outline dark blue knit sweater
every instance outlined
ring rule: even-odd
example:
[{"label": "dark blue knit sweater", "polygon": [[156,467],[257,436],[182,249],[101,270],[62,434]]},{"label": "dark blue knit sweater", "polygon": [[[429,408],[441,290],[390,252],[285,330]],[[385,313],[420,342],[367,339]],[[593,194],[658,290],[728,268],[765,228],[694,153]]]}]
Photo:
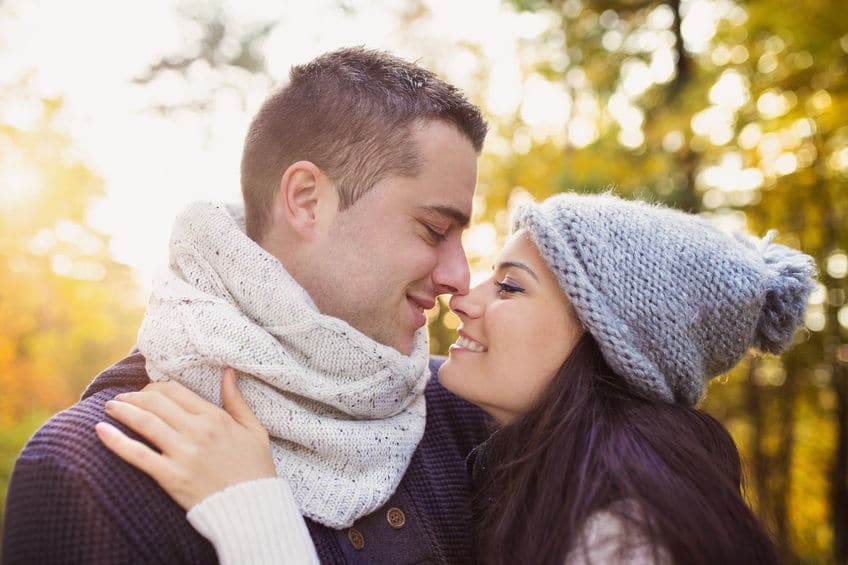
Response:
[{"label": "dark blue knit sweater", "polygon": [[[103,372],[93,381],[78,404],[52,418],[30,439],[15,465],[8,492],[2,547],[3,565],[67,563],[216,563],[215,549],[185,520],[185,512],[150,478],[118,459],[102,446],[94,433],[94,424],[107,419],[102,406],[119,392],[141,389],[148,381],[142,356],[135,353]],[[486,436],[484,417],[478,409],[450,394],[432,377],[426,389],[428,415],[424,436],[394,497],[380,510],[354,524],[355,531],[335,531],[307,521],[321,560],[326,563],[464,563],[472,560],[469,507],[470,487],[464,457]],[[439,362],[431,360],[430,368],[434,375]]]}]

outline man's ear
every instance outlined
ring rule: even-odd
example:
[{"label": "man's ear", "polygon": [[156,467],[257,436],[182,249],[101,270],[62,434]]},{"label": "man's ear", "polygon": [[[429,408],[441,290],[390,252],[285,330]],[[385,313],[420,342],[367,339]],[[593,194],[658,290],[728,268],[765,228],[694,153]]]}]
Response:
[{"label": "man's ear", "polygon": [[298,161],[287,168],[281,179],[279,189],[278,211],[289,225],[303,238],[312,239],[322,227],[328,225],[336,213],[338,206],[338,197],[334,183],[313,163],[308,161]]}]

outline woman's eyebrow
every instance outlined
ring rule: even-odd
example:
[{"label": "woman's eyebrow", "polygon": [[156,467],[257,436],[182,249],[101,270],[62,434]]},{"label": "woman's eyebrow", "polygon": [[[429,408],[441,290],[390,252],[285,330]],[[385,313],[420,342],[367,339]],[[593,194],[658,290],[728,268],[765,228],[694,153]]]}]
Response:
[{"label": "woman's eyebrow", "polygon": [[496,270],[500,270],[512,267],[521,269],[525,271],[531,275],[536,281],[540,283],[540,279],[530,267],[524,263],[517,261],[506,261],[496,264]]}]

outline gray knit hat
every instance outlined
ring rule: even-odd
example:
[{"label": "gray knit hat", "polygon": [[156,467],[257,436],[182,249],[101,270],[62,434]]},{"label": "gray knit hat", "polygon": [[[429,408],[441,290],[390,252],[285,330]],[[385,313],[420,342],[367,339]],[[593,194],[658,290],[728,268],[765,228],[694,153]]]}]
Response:
[{"label": "gray knit hat", "polygon": [[815,264],[809,256],[771,241],[772,233],[760,241],[745,235],[728,236],[697,216],[642,202],[624,200],[610,194],[584,195],[569,193],[552,197],[539,204],[521,205],[512,218],[512,230],[526,229],[568,296],[585,328],[593,335],[611,368],[638,390],[652,398],[694,406],[703,396],[707,381],[735,366],[750,348],[778,354],[791,339],[803,316],[808,296],[814,286]]}]

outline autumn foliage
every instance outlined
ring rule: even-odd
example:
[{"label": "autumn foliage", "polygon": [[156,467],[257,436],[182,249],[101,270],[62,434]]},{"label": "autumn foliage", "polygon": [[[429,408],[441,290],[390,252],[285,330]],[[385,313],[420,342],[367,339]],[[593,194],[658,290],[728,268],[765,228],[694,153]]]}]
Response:
[{"label": "autumn foliage", "polygon": [[[142,312],[138,291],[129,268],[110,259],[107,237],[86,225],[86,210],[102,190],[100,181],[92,171],[73,157],[69,142],[55,121],[62,109],[58,100],[37,100],[40,115],[27,130],[0,123],[0,285],[0,509],[5,498],[6,488],[13,462],[26,439],[50,415],[74,403],[87,383],[101,370],[124,355],[133,344]],[[19,85],[0,96],[26,96],[26,85]]]}]

